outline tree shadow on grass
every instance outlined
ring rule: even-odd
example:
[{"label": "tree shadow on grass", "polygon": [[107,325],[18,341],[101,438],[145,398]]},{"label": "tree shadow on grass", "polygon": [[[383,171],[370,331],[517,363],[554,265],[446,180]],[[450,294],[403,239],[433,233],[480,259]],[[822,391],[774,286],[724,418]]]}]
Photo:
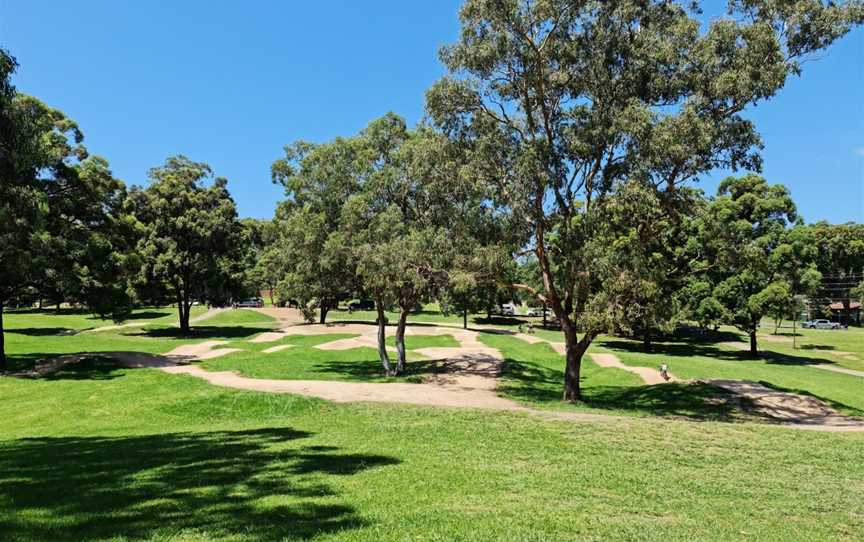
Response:
[{"label": "tree shadow on grass", "polygon": [[157,327],[123,333],[124,336],[159,338],[188,339],[199,339],[203,340],[212,339],[224,339],[226,340],[248,338],[261,333],[274,331],[271,327],[237,326],[193,326],[189,332],[183,332],[180,328],[174,327]]},{"label": "tree shadow on grass", "polygon": [[629,387],[595,387],[586,389],[585,404],[595,408],[631,411],[658,416],[686,418],[701,421],[740,421],[746,419],[744,399],[724,389],[705,383],[670,383]]},{"label": "tree shadow on grass", "polygon": [[[836,364],[834,360],[828,358],[804,356],[799,356],[768,350],[761,350],[758,358],[752,358],[748,351],[727,349],[708,343],[701,343],[694,341],[680,342],[653,342],[649,353],[672,357],[707,357],[720,360],[745,362],[766,361],[770,364],[791,365]],[[603,340],[603,346],[613,351],[637,353],[646,353],[642,345],[636,342],[617,339]]]},{"label": "tree shadow on grass", "polygon": [[[735,421],[743,418],[742,403],[735,395],[721,388],[703,383],[671,383],[656,385],[632,386],[591,386],[591,375],[586,375],[584,371],[582,380],[583,405],[604,410],[626,411],[657,416],[678,417],[694,420]],[[562,405],[563,370],[555,369],[508,359],[504,371],[506,379],[498,388],[499,393],[512,399],[549,406]]]},{"label": "tree shadow on grass", "polygon": [[45,380],[112,380],[121,376],[120,367],[116,360],[95,354],[76,361],[62,365],[58,370],[50,372],[40,377]]},{"label": "tree shadow on grass", "polygon": [[515,317],[493,316],[489,318],[483,317],[478,317],[474,318],[474,323],[480,325],[493,325],[516,326],[528,323],[527,319]]},{"label": "tree shadow on grass", "polygon": [[832,345],[810,344],[798,345],[798,348],[802,350],[824,350],[829,351],[836,350],[836,347]]},{"label": "tree shadow on grass", "polygon": [[172,310],[167,310],[163,311],[153,310],[146,310],[134,313],[128,316],[124,322],[132,322],[142,320],[147,320],[161,318],[167,316],[171,314],[176,314],[177,310],[176,309]]},{"label": "tree shadow on grass", "polygon": [[[312,370],[319,373],[335,375],[341,380],[365,382],[383,381],[420,382],[424,379],[422,374],[428,374],[416,369],[425,362],[413,361],[408,361],[405,373],[396,377],[388,377],[379,358],[363,357],[357,359],[349,360],[344,359],[321,362],[313,366]],[[396,360],[392,355],[390,363],[395,364]]]},{"label": "tree shadow on grass", "polygon": [[15,334],[38,337],[45,336],[55,336],[74,335],[86,330],[61,327],[46,327],[44,328],[18,328],[6,329],[5,331],[10,334]]},{"label": "tree shadow on grass", "polygon": [[366,469],[398,464],[399,460],[390,456],[342,453],[332,446],[299,446],[296,441],[313,436],[309,433],[284,427],[257,430],[162,434],[149,436],[28,438],[0,443],[0,530],[8,540],[73,540],[118,538],[137,540],[195,534],[208,538],[239,538],[256,541],[285,540],[304,540],[323,534],[363,527],[368,523],[326,483],[329,476],[351,476]]}]

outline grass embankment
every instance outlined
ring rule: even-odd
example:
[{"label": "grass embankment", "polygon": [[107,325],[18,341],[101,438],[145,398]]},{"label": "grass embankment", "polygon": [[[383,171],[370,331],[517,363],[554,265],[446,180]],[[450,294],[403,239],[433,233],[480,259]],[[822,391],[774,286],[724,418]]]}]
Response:
[{"label": "grass embankment", "polygon": [[779,334],[759,334],[760,348],[801,359],[806,359],[859,371],[864,371],[864,328],[850,328],[841,330],[796,329],[795,348],[793,348],[792,329],[782,328]]},{"label": "grass embankment", "polygon": [[606,351],[614,353],[627,365],[657,368],[664,361],[668,363],[670,371],[678,377],[685,379],[734,379],[755,381],[776,388],[795,393],[812,395],[827,402],[843,413],[860,416],[864,415],[864,378],[831,372],[808,366],[821,362],[800,351],[787,353],[775,350],[775,344],[763,342],[764,350],[760,358],[752,359],[747,352],[723,345],[731,337],[726,332],[717,337],[718,342],[713,343],[703,339],[697,340],[690,337],[680,337],[654,342],[649,351],[645,351],[640,342],[614,337],[599,337],[593,347],[598,351]]}]

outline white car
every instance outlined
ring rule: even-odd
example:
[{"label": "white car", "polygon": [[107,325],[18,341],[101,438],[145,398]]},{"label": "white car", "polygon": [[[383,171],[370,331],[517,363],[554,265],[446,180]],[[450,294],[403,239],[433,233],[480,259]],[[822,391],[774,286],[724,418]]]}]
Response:
[{"label": "white car", "polygon": [[842,326],[836,322],[832,322],[826,319],[816,319],[818,320],[808,321],[803,323],[801,327],[812,329],[838,329]]},{"label": "white car", "polygon": [[504,316],[516,316],[516,309],[514,305],[509,303],[501,305],[500,314]]},{"label": "white car", "polygon": [[548,309],[538,308],[532,308],[527,311],[526,315],[530,317],[541,317],[545,314],[547,317],[551,315],[551,313]]}]

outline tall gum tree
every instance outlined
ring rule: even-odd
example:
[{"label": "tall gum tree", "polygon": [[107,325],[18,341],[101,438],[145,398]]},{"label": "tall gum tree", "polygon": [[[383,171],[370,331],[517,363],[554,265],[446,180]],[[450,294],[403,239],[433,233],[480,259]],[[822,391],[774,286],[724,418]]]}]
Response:
[{"label": "tall gum tree", "polygon": [[180,328],[184,334],[190,331],[190,309],[195,300],[211,301],[211,296],[222,294],[214,289],[214,284],[230,280],[233,273],[232,263],[239,260],[237,247],[242,235],[242,226],[238,219],[235,204],[228,191],[226,179],[218,177],[208,184],[204,182],[212,176],[211,168],[206,164],[192,161],[181,154],[167,159],[164,165],[150,170],[150,184],[144,189],[133,189],[130,193],[130,203],[144,230],[137,247],[142,259],[141,275],[147,282],[156,283],[168,292],[177,304]]},{"label": "tall gum tree", "polygon": [[332,235],[339,230],[343,207],[349,197],[357,192],[368,171],[360,145],[354,138],[338,138],[323,144],[296,142],[284,148],[285,155],[274,162],[271,169],[273,181],[284,186],[286,199],[280,203],[275,220],[276,239],[271,246],[266,257],[272,272],[278,276],[278,288],[281,297],[297,300],[304,305],[314,301],[319,305],[319,323],[325,323],[328,311],[337,305],[340,298],[348,297],[356,288],[355,263],[341,251],[326,249]]},{"label": "tall gum tree", "polygon": [[741,115],[747,106],[771,98],[785,83],[789,75],[800,73],[801,60],[828,46],[864,18],[861,2],[837,4],[816,1],[740,0],[728,3],[729,15],[713,19],[703,28],[693,9],[699,2],[686,2],[686,7],[671,1],[467,0],[461,10],[461,34],[455,43],[442,49],[440,57],[451,72],[427,92],[427,107],[435,123],[454,138],[472,145],[477,179],[495,187],[496,199],[521,220],[542,274],[542,289],[533,293],[552,309],[562,326],[566,345],[564,400],[579,401],[581,358],[595,336],[605,329],[587,312],[605,295],[603,281],[593,280],[587,245],[605,214],[596,205],[615,191],[617,181],[628,179],[657,191],[662,205],[685,183],[714,168],[759,170],[761,141],[753,124]]},{"label": "tall gum tree", "polygon": [[[406,352],[404,339],[408,316],[418,303],[435,295],[447,284],[447,267],[456,247],[464,246],[463,233],[458,226],[461,222],[453,206],[454,201],[468,199],[467,186],[460,182],[458,153],[449,140],[426,126],[408,131],[403,119],[391,113],[370,123],[356,139],[363,146],[368,163],[368,171],[357,194],[347,202],[343,211],[342,247],[352,252],[365,290],[376,298],[379,330],[379,352],[387,374],[399,374],[405,370]],[[383,342],[385,337],[383,308],[395,305],[399,313],[395,334],[397,357],[395,367],[391,366]]]}]

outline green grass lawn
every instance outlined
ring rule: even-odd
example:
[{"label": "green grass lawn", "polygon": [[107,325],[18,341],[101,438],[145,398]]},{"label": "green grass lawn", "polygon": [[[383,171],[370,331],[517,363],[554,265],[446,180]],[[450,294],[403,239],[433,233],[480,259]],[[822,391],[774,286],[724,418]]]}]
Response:
[{"label": "green grass lawn", "polygon": [[864,328],[851,327],[846,330],[797,329],[794,350],[792,340],[792,329],[782,327],[778,335],[759,334],[760,348],[766,350],[792,356],[808,358],[818,362],[826,363],[864,372]]},{"label": "green grass lawn", "polygon": [[263,313],[247,309],[231,309],[222,311],[210,318],[203,321],[208,326],[224,326],[247,325],[261,326],[270,328],[274,327],[277,323],[275,319]]},{"label": "green grass lawn", "polygon": [[[414,350],[424,348],[440,348],[445,347],[455,348],[460,346],[459,342],[451,335],[405,335],[405,346],[406,350]],[[394,335],[386,338],[387,345],[395,348],[396,344]]]},{"label": "green grass lawn", "polygon": [[[519,316],[514,317],[494,316],[488,319],[485,314],[471,314],[468,318],[468,329],[477,329],[490,326],[517,332],[520,325],[524,326],[529,323],[534,324],[534,332],[537,336],[550,341],[563,341],[563,333],[559,330],[542,328],[542,318]],[[462,315],[442,315],[435,304],[428,304],[420,311],[411,313],[408,318],[408,324],[425,324],[463,328]],[[328,314],[328,321],[374,323],[377,319],[377,313],[373,311],[355,311],[351,314],[346,310],[331,310]],[[390,325],[394,324],[398,319],[399,314],[395,312],[386,312]]]},{"label": "green grass lawn", "polygon": [[0,403],[5,419],[0,426],[0,533],[9,541],[75,540],[267,541],[276,540],[646,540],[857,540],[864,528],[864,434],[824,434],[769,427],[630,418],[606,423],[554,422],[522,414],[380,405],[340,405],[288,395],[271,395],[224,390],[190,377],[167,375],[156,370],[112,370],[107,378],[29,379],[0,378]]},{"label": "green grass lawn", "polygon": [[583,404],[571,404],[562,402],[564,374],[564,358],[546,344],[529,344],[520,339],[503,335],[483,334],[480,339],[483,343],[499,349],[505,357],[506,365],[498,390],[499,394],[535,408],[558,410],[581,410],[610,412],[625,415],[679,417],[701,420],[743,421],[751,420],[730,397],[729,393],[717,387],[705,385],[671,383],[651,386],[644,384],[639,376],[621,369],[599,367],[586,354],[582,363],[582,382]]},{"label": "green grass lawn", "polygon": [[[21,330],[25,329],[36,330],[46,335],[78,330],[84,330],[116,325],[111,319],[103,320],[98,316],[82,310],[65,308],[58,311],[52,309],[36,310],[4,311],[4,328]],[[178,321],[177,309],[168,307],[135,309],[124,323],[169,324]],[[190,312],[192,317],[199,316],[207,310],[200,306],[193,306]]]},{"label": "green grass lawn", "polygon": [[[631,373],[584,364],[586,409],[638,415],[593,422],[553,421],[529,414],[375,404],[338,404],[292,395],[244,392],[216,387],[198,379],[147,369],[118,369],[108,360],[92,359],[45,378],[0,378],[0,539],[14,541],[115,540],[263,542],[277,540],[472,540],[626,540],[655,541],[698,540],[860,540],[864,525],[864,433],[832,434],[753,424],[718,423],[731,417],[696,390],[673,385],[645,387]],[[13,355],[23,359],[45,351],[126,350],[164,352],[186,342],[219,337],[247,350],[202,363],[208,370],[283,371],[287,378],[377,379],[363,364],[381,375],[374,350],[322,351],[311,347],[346,335],[293,336],[265,345],[247,341],[275,324],[251,311],[226,311],[214,322],[201,323],[190,338],[165,325],[65,336],[9,333]],[[545,344],[530,345],[514,337],[483,333],[480,340],[501,350],[509,360],[500,392],[541,409],[560,408],[563,359]],[[672,371],[704,365],[721,372],[751,365],[705,349],[677,356]],[[656,364],[617,339],[602,339],[596,348],[615,351],[628,363]],[[758,362],[758,373],[785,379],[796,370],[833,374],[811,368]],[[295,346],[271,355],[260,351],[284,342]],[[676,342],[662,345],[670,356]]]}]

